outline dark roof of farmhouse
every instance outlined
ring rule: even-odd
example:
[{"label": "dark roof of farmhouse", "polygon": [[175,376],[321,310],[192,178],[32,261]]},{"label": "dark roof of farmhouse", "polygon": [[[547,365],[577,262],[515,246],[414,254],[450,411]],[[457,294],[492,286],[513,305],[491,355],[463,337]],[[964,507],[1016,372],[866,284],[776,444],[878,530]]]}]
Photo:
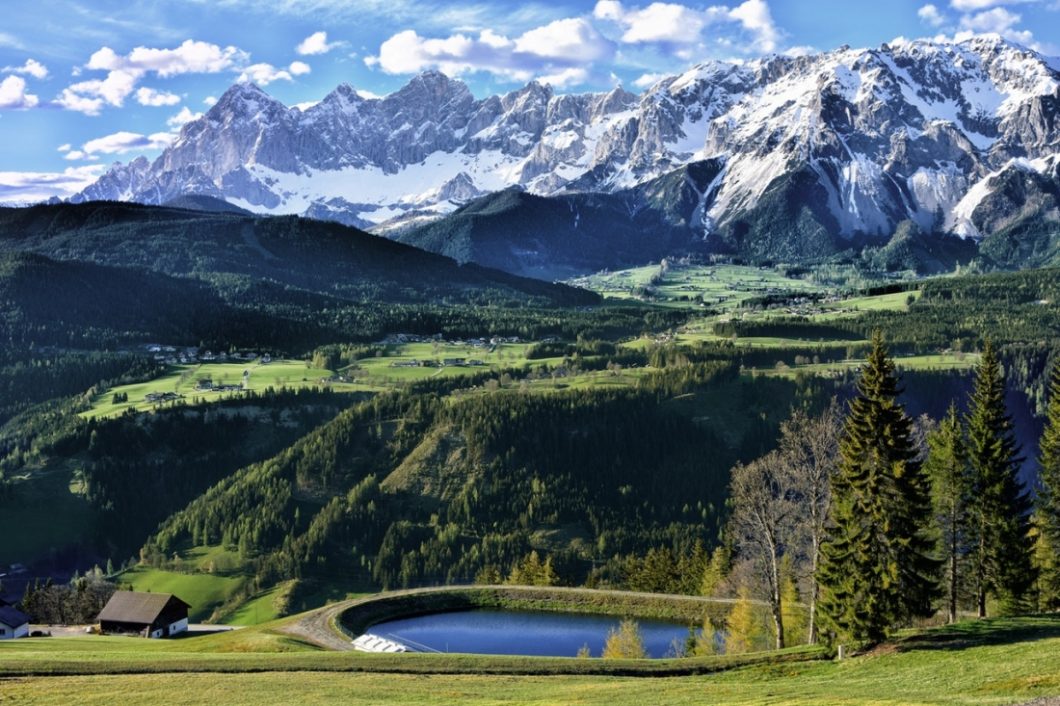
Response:
[{"label": "dark roof of farmhouse", "polygon": [[6,605],[0,607],[0,622],[8,626],[17,628],[27,623],[29,620],[28,616],[14,608]]},{"label": "dark roof of farmhouse", "polygon": [[189,608],[188,604],[171,594],[124,591],[116,591],[98,617],[99,621],[109,621],[129,623],[150,624],[155,621],[172,598]]}]

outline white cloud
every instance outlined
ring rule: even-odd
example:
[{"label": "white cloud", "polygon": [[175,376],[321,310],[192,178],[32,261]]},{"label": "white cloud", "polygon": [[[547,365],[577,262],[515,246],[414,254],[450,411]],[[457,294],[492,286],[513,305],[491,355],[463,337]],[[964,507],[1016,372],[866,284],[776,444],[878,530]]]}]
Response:
[{"label": "white cloud", "polygon": [[84,68],[108,72],[105,78],[79,82],[66,87],[55,100],[57,104],[65,109],[97,116],[106,105],[121,107],[142,77],[152,72],[162,78],[191,73],[217,73],[234,67],[246,60],[248,54],[232,46],[224,47],[200,41],[187,40],[176,48],[164,49],[137,47],[123,57],[107,46],[92,54]]},{"label": "white cloud", "polygon": [[0,84],[0,110],[31,109],[39,104],[38,96],[26,92],[26,82],[22,77],[13,75],[5,78]]},{"label": "white cloud", "polygon": [[25,45],[15,36],[5,32],[0,32],[0,46],[20,50],[25,50]]},{"label": "white cloud", "polygon": [[246,60],[247,54],[233,46],[221,47],[217,45],[189,39],[174,49],[162,49],[143,47],[136,47],[126,56],[120,56],[108,47],[103,47],[91,56],[86,68],[111,71],[120,69],[143,72],[152,71],[162,78],[191,73],[217,73],[233,67]]},{"label": "white cloud", "polygon": [[[367,66],[379,66],[385,73],[398,74],[414,73],[433,68],[454,75],[477,71],[485,71],[511,80],[526,81],[535,76],[548,76],[557,81],[569,83],[588,76],[588,64],[613,56],[613,46],[586,19],[570,18],[553,22],[530,30],[512,39],[487,29],[474,36],[458,33],[445,38],[424,38],[414,30],[405,30],[392,36],[381,44],[378,55],[365,57]],[[576,68],[583,70],[577,73],[567,71]]]},{"label": "white cloud", "polygon": [[536,79],[543,84],[548,84],[558,89],[562,89],[572,85],[583,83],[588,79],[589,72],[585,68],[572,67],[550,74],[540,76]]},{"label": "white cloud", "polygon": [[337,43],[328,44],[327,39],[327,33],[324,31],[319,31],[310,35],[297,45],[296,52],[300,55],[317,55],[324,54],[334,49]]},{"label": "white cloud", "polygon": [[98,157],[88,155],[84,152],[80,150],[72,150],[65,153],[64,159],[71,161],[92,160],[98,159]]},{"label": "white cloud", "polygon": [[147,135],[126,131],[121,131],[88,141],[83,144],[81,150],[86,156],[93,156],[99,154],[121,154],[136,150],[161,149],[170,145],[174,136],[170,133],[163,132]]},{"label": "white cloud", "polygon": [[1019,14],[1013,13],[1001,7],[995,8],[972,15],[961,16],[960,28],[975,32],[1005,34],[1022,20]]},{"label": "white cloud", "polygon": [[211,95],[203,99],[204,104],[210,107],[217,103],[217,97]]},{"label": "white cloud", "polygon": [[49,72],[46,66],[39,62],[33,59],[27,59],[25,63],[21,66],[8,66],[0,70],[4,73],[10,73],[28,75],[40,80],[47,78]]},{"label": "white cloud", "polygon": [[363,98],[370,100],[374,100],[381,99],[383,96],[367,90],[359,89],[355,92]]},{"label": "white cloud", "polygon": [[193,112],[185,105],[179,112],[167,119],[166,124],[173,129],[179,129],[189,122],[196,120],[202,117],[203,113],[197,113]]},{"label": "white cloud", "polygon": [[646,89],[653,85],[666,76],[666,74],[660,73],[644,73],[632,82],[634,86],[642,89]]},{"label": "white cloud", "polygon": [[763,0],[747,0],[729,13],[731,18],[740,22],[755,38],[755,47],[761,51],[770,52],[775,51],[782,35],[774,23],[767,3]]},{"label": "white cloud", "polygon": [[105,105],[121,107],[126,97],[134,90],[136,82],[141,74],[124,70],[115,70],[109,72],[104,79],[94,79],[76,83],[64,89],[56,99],[56,103],[67,109],[91,115],[97,115]]},{"label": "white cloud", "polygon": [[598,19],[617,23],[625,29],[620,41],[632,44],[658,42],[681,43],[695,43],[700,41],[702,31],[712,19],[711,15],[717,13],[699,11],[680,4],[655,2],[642,9],[626,10],[618,0],[600,0],[595,7],[593,14]]},{"label": "white cloud", "polygon": [[141,87],[136,92],[136,99],[141,105],[155,107],[179,105],[181,97],[175,94],[146,87]]},{"label": "white cloud", "polygon": [[0,172],[0,201],[23,202],[41,201],[56,196],[65,198],[79,192],[98,179],[104,168],[102,164],[66,168],[63,172]]},{"label": "white cloud", "polygon": [[771,52],[776,50],[782,37],[772,18],[768,4],[763,0],[748,0],[733,8],[717,5],[699,9],[678,3],[654,2],[641,8],[627,8],[618,0],[599,0],[592,11],[595,19],[616,24],[623,30],[619,41],[628,44],[678,45],[672,52],[686,61],[694,56],[693,45],[699,45],[704,41],[706,28],[715,27],[738,28],[746,33],[745,41],[737,41],[724,36],[723,29],[715,39],[724,45],[742,51]]},{"label": "white cloud", "polygon": [[57,151],[61,153],[65,152],[69,152],[71,149],[71,143],[64,143],[57,148]]},{"label": "white cloud", "polygon": [[293,81],[292,75],[288,70],[279,68],[267,63],[257,63],[246,67],[240,75],[238,79],[240,81],[252,82],[261,86],[265,86],[278,80]]},{"label": "white cloud", "polygon": [[935,4],[926,4],[918,9],[917,13],[920,20],[932,27],[938,27],[945,23],[945,19]]},{"label": "white cloud", "polygon": [[[577,62],[586,62],[601,59],[611,54],[611,47],[590,23],[580,18],[569,18],[555,21],[543,26],[528,31],[514,41],[514,53]],[[491,35],[490,39],[495,42],[498,48],[508,48],[502,42],[504,38],[497,35]]]},{"label": "white cloud", "polygon": [[304,75],[311,72],[311,68],[307,63],[300,61],[293,61],[288,68],[289,72],[294,76]]},{"label": "white cloud", "polygon": [[1038,1],[1036,0],[951,0],[950,4],[953,8],[963,12],[976,11],[1006,5],[1023,4]]}]

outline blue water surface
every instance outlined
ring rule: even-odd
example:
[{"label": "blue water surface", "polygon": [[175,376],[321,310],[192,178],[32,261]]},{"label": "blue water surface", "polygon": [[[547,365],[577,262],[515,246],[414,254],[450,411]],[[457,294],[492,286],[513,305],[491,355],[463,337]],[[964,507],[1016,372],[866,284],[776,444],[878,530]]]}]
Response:
[{"label": "blue water surface", "polygon": [[[369,629],[370,633],[402,643],[414,651],[509,655],[558,656],[573,657],[583,645],[587,645],[594,657],[600,656],[609,630],[618,626],[621,621],[619,617],[565,613],[512,611],[484,609],[423,615],[376,624]],[[651,658],[675,656],[675,644],[680,650],[689,634],[688,626],[677,623],[655,620],[637,619],[645,647]]]}]

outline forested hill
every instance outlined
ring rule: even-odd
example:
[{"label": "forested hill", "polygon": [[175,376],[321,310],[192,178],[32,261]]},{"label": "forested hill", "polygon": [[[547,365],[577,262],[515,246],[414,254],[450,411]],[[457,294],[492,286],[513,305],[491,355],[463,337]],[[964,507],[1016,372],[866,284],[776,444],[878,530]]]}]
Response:
[{"label": "forested hill", "polygon": [[144,268],[172,276],[194,276],[231,289],[245,289],[253,283],[266,282],[353,302],[386,302],[569,305],[596,303],[597,295],[565,286],[526,279],[475,265],[460,265],[452,260],[338,224],[294,217],[262,218],[237,214],[109,202],[91,202],[0,210],[0,251],[31,252],[58,260],[76,260],[116,267]]}]

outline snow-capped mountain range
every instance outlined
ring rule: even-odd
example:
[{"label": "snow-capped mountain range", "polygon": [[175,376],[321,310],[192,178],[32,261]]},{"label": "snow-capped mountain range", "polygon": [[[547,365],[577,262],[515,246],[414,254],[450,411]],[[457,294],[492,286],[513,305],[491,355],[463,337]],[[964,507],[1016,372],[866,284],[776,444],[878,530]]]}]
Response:
[{"label": "snow-capped mountain range", "polygon": [[767,190],[796,174],[812,183],[804,190],[828,216],[824,225],[834,237],[887,236],[901,220],[913,220],[924,230],[979,238],[999,215],[983,216],[984,204],[1007,175],[1027,173],[1055,180],[1060,164],[1060,61],[989,35],[961,42],[899,41],[872,49],[847,48],[800,57],[772,56],[741,64],[709,62],[661,80],[639,95],[617,88],[607,93],[556,94],[551,87],[534,82],[514,92],[476,100],[464,83],[434,71],[418,75],[398,91],[381,99],[365,98],[344,83],[311,107],[288,107],[252,84],[237,83],[201,118],[185,125],[173,145],[152,163],[143,158],[115,166],[74,200],[105,199],[163,203],[184,194],[210,194],[257,213],[302,214],[366,227],[436,217],[479,195],[513,186],[544,196],[567,192],[617,192],[658,177],[693,161],[716,160],[719,173],[702,191],[697,227],[706,239],[754,209]]}]

